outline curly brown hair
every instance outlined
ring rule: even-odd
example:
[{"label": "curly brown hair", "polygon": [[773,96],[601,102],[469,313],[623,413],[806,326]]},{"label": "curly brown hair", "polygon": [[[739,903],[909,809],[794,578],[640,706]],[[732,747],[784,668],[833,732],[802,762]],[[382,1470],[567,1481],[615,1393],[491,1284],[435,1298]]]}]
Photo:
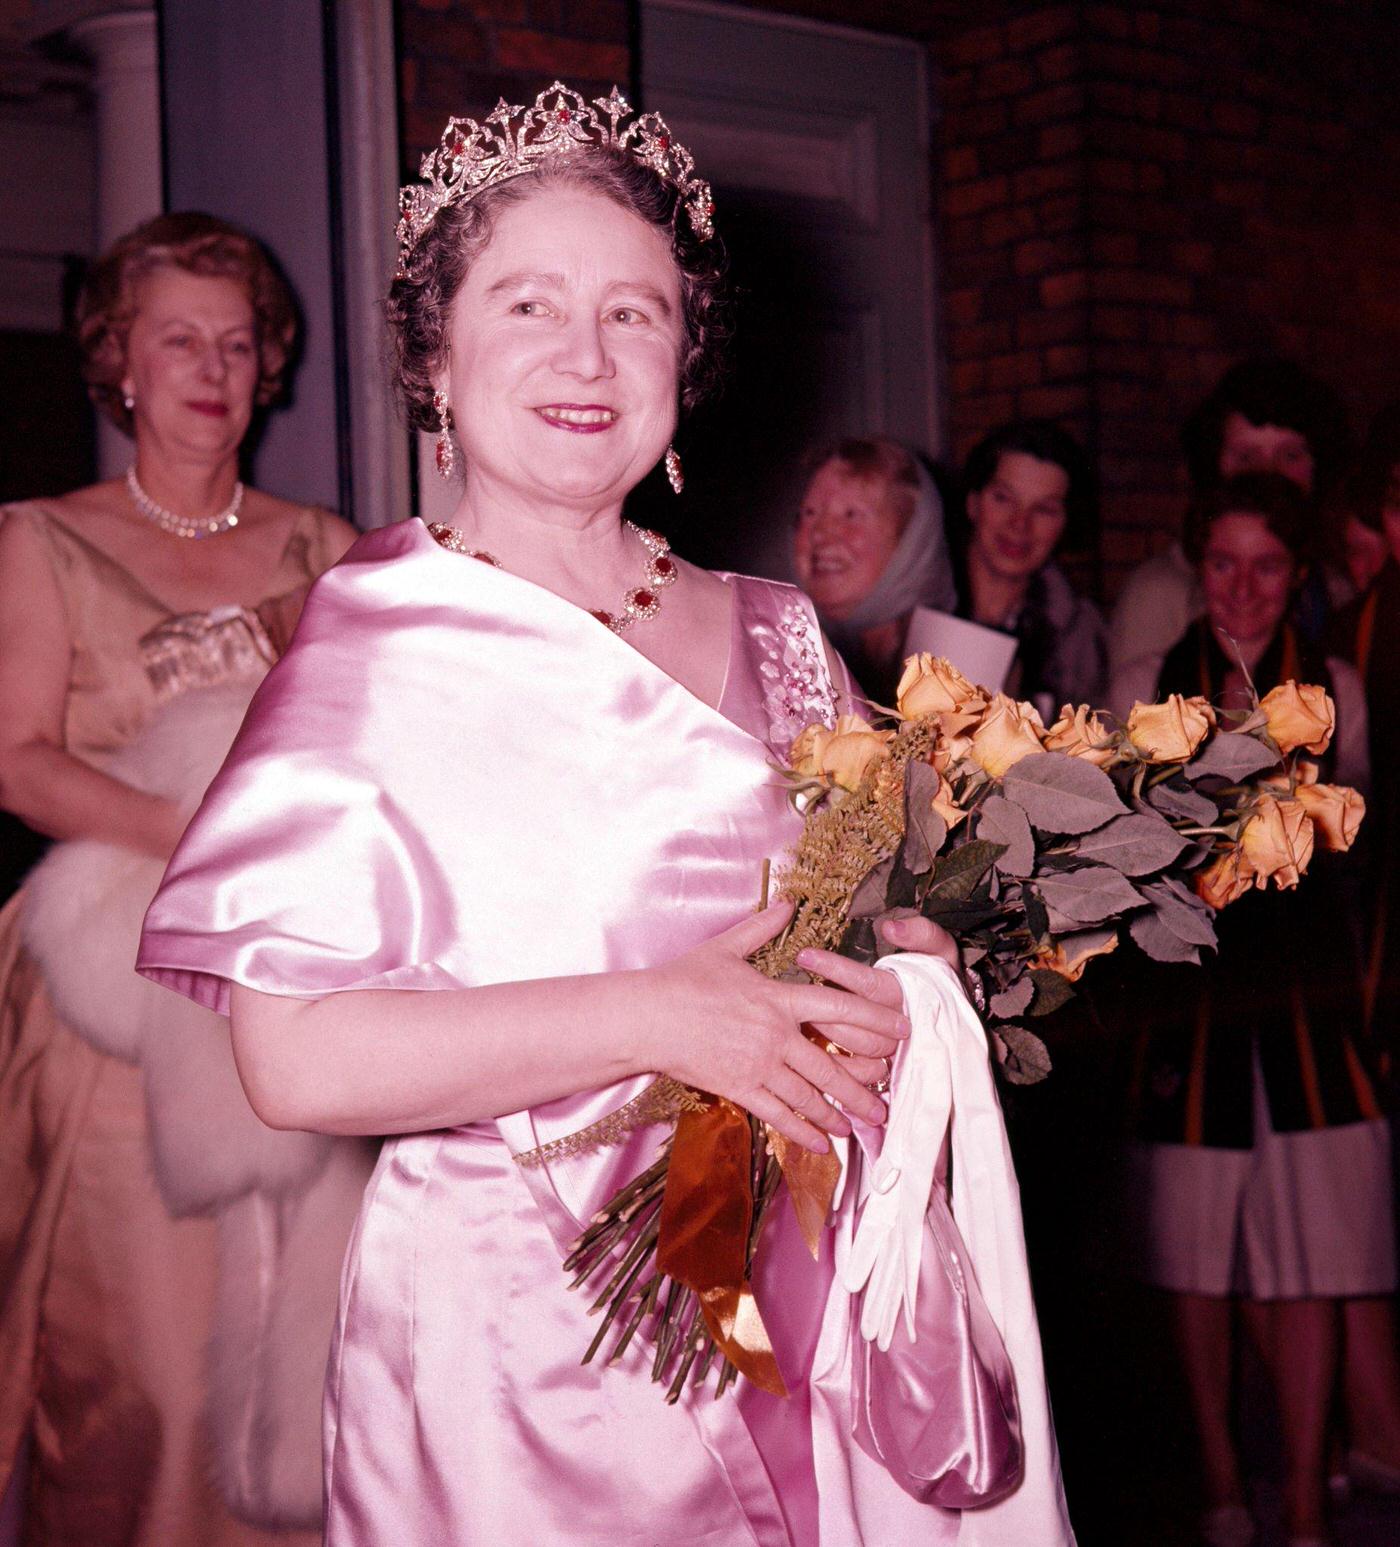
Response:
[{"label": "curly brown hair", "polygon": [[574,154],[493,187],[469,201],[451,204],[441,209],[412,252],[406,274],[395,278],[387,298],[394,376],[410,425],[427,431],[439,428],[433,407],[434,379],[447,356],[451,309],[470,268],[489,241],[501,210],[545,186],[578,187],[598,192],[664,234],[679,272],[684,339],[680,373],[681,407],[688,411],[715,389],[722,373],[722,355],[731,331],[725,252],[717,238],[701,239],[691,231],[674,186],[622,152],[602,149]]},{"label": "curly brown hair", "polygon": [[259,352],[259,375],[254,402],[263,406],[278,398],[297,332],[297,313],[291,291],[266,250],[252,236],[225,222],[202,212],[177,212],[153,218],[127,233],[96,260],[85,279],[77,304],[76,327],[83,358],[83,375],[94,403],[128,436],[133,433],[133,416],[124,404],[121,382],[125,372],[128,335],[137,312],[139,283],[156,269],[170,265],[195,274],[228,278],[242,285],[253,308]]},{"label": "curly brown hair", "polygon": [[1189,508],[1183,534],[1183,547],[1188,557],[1198,565],[1203,559],[1212,525],[1231,514],[1253,515],[1264,521],[1267,529],[1285,545],[1298,563],[1305,564],[1313,557],[1320,525],[1317,502],[1286,476],[1273,472],[1246,472],[1221,480],[1196,494]]}]

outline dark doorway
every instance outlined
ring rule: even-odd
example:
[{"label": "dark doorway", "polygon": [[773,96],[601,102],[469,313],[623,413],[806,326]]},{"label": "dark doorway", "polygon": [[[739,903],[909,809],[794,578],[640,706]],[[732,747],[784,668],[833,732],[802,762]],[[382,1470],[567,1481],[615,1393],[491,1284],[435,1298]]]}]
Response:
[{"label": "dark doorway", "polygon": [[841,435],[882,431],[935,454],[938,447],[928,218],[927,106],[922,47],[912,42],[709,5],[669,0],[641,6],[641,73],[646,107],[660,109],[716,190],[717,224],[730,253],[738,306],[732,372],[723,398],[683,427],[679,441],[688,483],[678,502],[660,478],[649,479],[630,504],[640,518],[669,530],[686,556],[711,565],[786,575],[788,530],[803,478],[802,453]]}]

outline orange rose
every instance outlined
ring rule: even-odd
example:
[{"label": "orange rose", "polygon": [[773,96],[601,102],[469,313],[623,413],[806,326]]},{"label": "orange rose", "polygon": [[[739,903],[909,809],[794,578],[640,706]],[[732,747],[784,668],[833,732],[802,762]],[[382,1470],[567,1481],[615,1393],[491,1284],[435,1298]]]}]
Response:
[{"label": "orange rose", "polygon": [[838,719],[832,735],[822,751],[821,758],[824,771],[834,783],[847,790],[856,791],[870,766],[885,757],[888,744],[894,737],[893,731],[877,731],[864,719],[855,715],[845,715]]},{"label": "orange rose", "polygon": [[1097,932],[1092,938],[1069,941],[1066,950],[1066,942],[1056,939],[1049,950],[1042,948],[1037,954],[1035,966],[1054,971],[1071,982],[1079,982],[1089,961],[1096,957],[1112,953],[1118,946],[1118,936],[1114,933]]},{"label": "orange rose", "polygon": [[808,779],[822,779],[825,772],[823,754],[833,735],[831,728],[819,723],[815,723],[804,728],[793,742],[789,754],[790,764],[794,772]]},{"label": "orange rose", "polygon": [[1279,889],[1293,889],[1307,868],[1314,848],[1313,824],[1300,801],[1265,795],[1258,800],[1242,831],[1241,842],[1245,857],[1258,877],[1261,887],[1270,877]]},{"label": "orange rose", "polygon": [[1128,717],[1127,729],[1130,740],[1149,763],[1185,762],[1191,758],[1216,722],[1214,712],[1207,700],[1199,696],[1187,698],[1172,693],[1164,704],[1135,703]]},{"label": "orange rose", "polygon": [[1257,878],[1247,858],[1238,846],[1219,856],[1209,865],[1196,873],[1195,888],[1197,895],[1213,909],[1219,910],[1237,899],[1257,884]]},{"label": "orange rose", "polygon": [[1111,743],[1111,733],[1097,714],[1084,704],[1076,708],[1064,705],[1059,717],[1046,734],[1044,744],[1046,750],[1059,752],[1091,762],[1102,768],[1117,758],[1116,748]]},{"label": "orange rose", "polygon": [[1016,702],[1003,693],[997,693],[973,734],[968,752],[973,761],[994,777],[1001,777],[1012,766],[1026,756],[1043,750],[1041,738],[1044,728],[1042,720],[1032,705]]},{"label": "orange rose", "polygon": [[1366,811],[1365,801],[1357,791],[1349,787],[1313,783],[1297,785],[1295,798],[1312,822],[1322,840],[1324,848],[1334,851],[1346,851],[1352,846]]},{"label": "orange rose", "polygon": [[1260,708],[1266,716],[1266,729],[1284,756],[1297,747],[1318,755],[1327,749],[1335,728],[1335,708],[1328,694],[1321,687],[1288,681],[1274,688],[1260,701]]},{"label": "orange rose", "polygon": [[986,695],[971,683],[946,659],[921,653],[907,658],[897,691],[897,710],[902,719],[938,716],[940,727],[951,736],[975,723],[987,706]]},{"label": "orange rose", "polygon": [[939,774],[946,774],[951,767],[969,755],[973,739],[971,734],[963,732],[951,736],[939,735],[930,756],[930,763]]},{"label": "orange rose", "polygon": [[801,776],[834,784],[851,791],[857,789],[869,768],[884,757],[895,732],[876,730],[860,716],[846,715],[838,719],[833,730],[817,723],[806,727],[793,742],[789,757],[793,770]]},{"label": "orange rose", "polygon": [[969,814],[956,803],[951,786],[942,773],[937,772],[938,786],[932,801],[933,810],[940,816],[950,830]]}]

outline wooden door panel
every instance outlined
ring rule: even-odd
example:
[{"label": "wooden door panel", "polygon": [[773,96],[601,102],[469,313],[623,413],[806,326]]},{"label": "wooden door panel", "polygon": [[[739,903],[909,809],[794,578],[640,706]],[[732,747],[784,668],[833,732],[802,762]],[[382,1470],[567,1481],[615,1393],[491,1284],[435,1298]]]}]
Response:
[{"label": "wooden door panel", "polygon": [[653,478],[632,499],[637,515],[672,531],[684,552],[711,564],[785,574],[790,515],[800,492],[802,451],[843,434],[882,431],[937,452],[927,209],[927,112],[922,51],[916,44],[719,6],[648,1],[642,5],[641,62],[646,105],[660,110],[715,188],[717,225],[728,248],[737,300],[733,366],[726,395],[682,431],[688,489],[679,503]]}]

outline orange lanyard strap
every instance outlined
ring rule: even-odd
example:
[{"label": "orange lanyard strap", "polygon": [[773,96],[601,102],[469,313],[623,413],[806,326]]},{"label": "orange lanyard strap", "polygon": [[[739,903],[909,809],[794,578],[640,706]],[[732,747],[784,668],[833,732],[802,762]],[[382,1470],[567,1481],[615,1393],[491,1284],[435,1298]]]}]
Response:
[{"label": "orange lanyard strap", "polygon": [[[1209,623],[1205,622],[1199,631],[1198,670],[1201,695],[1209,700],[1214,701],[1215,689],[1211,674],[1210,647],[1212,636]],[[1300,659],[1295,631],[1290,624],[1283,627],[1281,659],[1278,682],[1297,680],[1300,668]],[[1269,687],[1276,685],[1270,682]]]},{"label": "orange lanyard strap", "polygon": [[1300,659],[1295,632],[1291,625],[1284,625],[1282,663],[1279,675],[1279,682],[1297,681],[1300,669]]},{"label": "orange lanyard strap", "polygon": [[1362,606],[1358,620],[1355,643],[1355,663],[1364,680],[1367,674],[1372,649],[1379,596],[1378,591],[1374,586]]}]

